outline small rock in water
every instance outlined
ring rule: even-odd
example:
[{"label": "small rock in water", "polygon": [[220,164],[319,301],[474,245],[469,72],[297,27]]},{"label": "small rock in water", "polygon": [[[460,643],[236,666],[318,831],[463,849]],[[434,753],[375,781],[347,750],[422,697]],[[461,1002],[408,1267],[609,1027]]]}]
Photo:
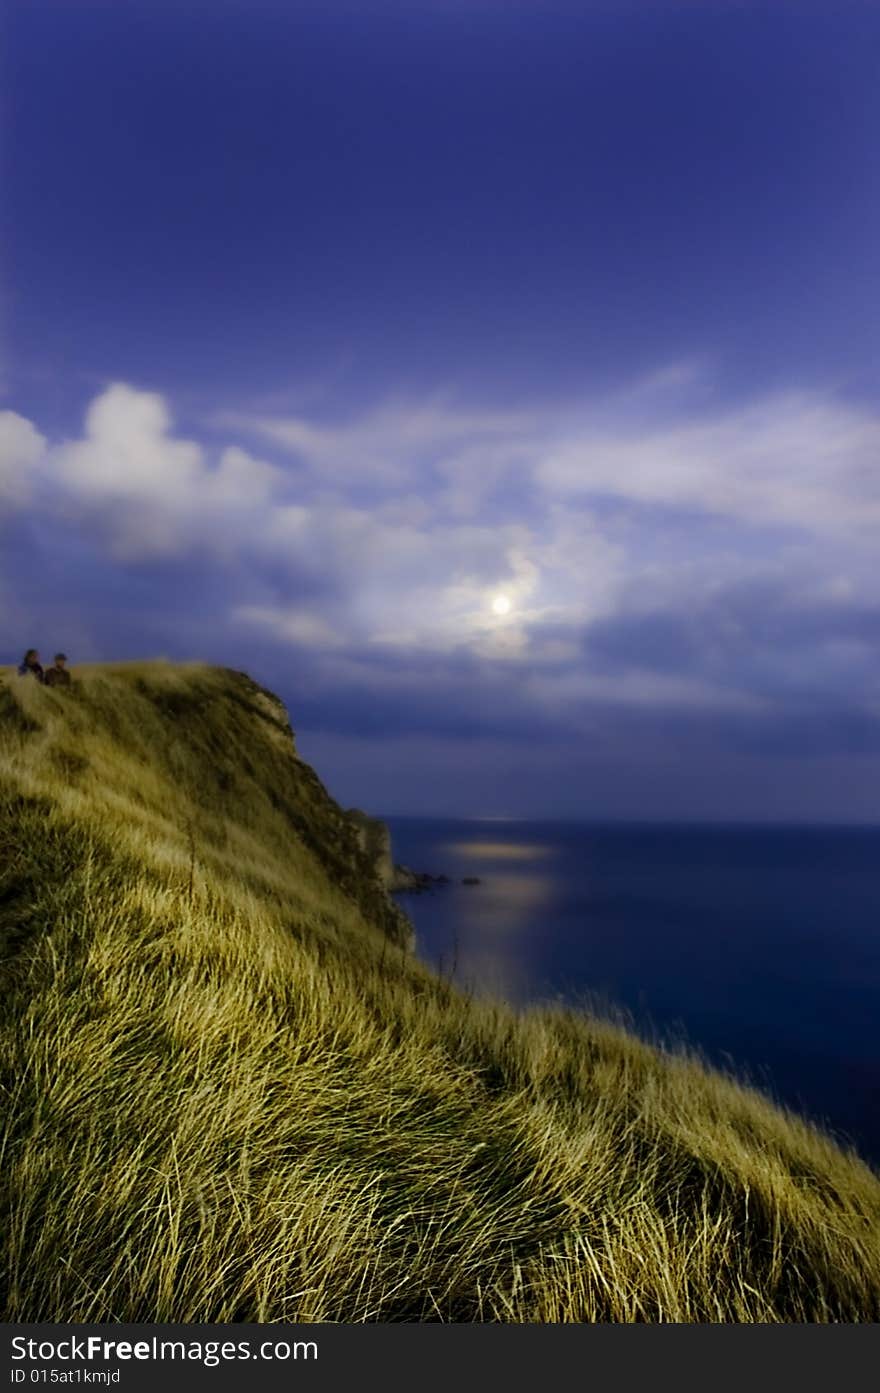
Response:
[{"label": "small rock in water", "polygon": [[481,884],[480,878],[476,877],[464,877],[461,883],[464,885],[477,885]]},{"label": "small rock in water", "polygon": [[392,889],[397,892],[408,891],[415,893],[422,893],[429,890],[436,885],[449,883],[449,877],[443,874],[435,875],[425,872],[418,872],[402,865],[395,865],[393,869]]}]

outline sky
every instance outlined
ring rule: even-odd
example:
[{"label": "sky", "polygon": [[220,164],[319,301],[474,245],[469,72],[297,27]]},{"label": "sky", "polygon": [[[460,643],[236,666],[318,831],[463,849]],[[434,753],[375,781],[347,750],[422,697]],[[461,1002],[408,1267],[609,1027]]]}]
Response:
[{"label": "sky", "polygon": [[246,670],[286,700],[300,749],[339,800],[390,815],[880,822],[880,259],[880,7],[870,3],[493,0],[80,0],[7,0],[0,31],[0,312],[0,662],[63,645],[73,663],[131,658],[200,659]]}]

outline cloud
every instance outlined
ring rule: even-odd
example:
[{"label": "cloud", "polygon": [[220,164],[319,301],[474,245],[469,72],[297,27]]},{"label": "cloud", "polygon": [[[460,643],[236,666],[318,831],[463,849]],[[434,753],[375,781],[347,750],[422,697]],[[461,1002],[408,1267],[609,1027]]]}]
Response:
[{"label": "cloud", "polygon": [[258,522],[257,514],[267,506],[281,477],[277,469],[234,446],[223,451],[215,467],[210,467],[201,444],[172,436],[170,412],[161,396],[115,383],[94,400],[86,415],[84,439],[60,445],[49,452],[46,468],[55,485],[63,488],[69,509],[85,523],[97,523],[117,560],[132,560],[173,555],[189,547],[216,544],[228,550],[223,528],[230,527],[239,533]]},{"label": "cloud", "polygon": [[[165,397],[117,382],[93,399],[78,437],[54,442],[20,414],[0,413],[0,510],[13,519],[0,554],[0,623],[11,658],[28,643],[63,644],[80,658],[166,654],[247,667],[288,699],[295,727],[325,749],[359,747],[370,770],[380,769],[387,806],[459,809],[491,803],[497,786],[520,811],[716,811],[790,814],[806,808],[880,816],[875,775],[880,759],[880,577],[876,567],[878,417],[824,394],[792,393],[721,410],[703,368],[678,363],[601,402],[508,412],[461,407],[446,393],[421,403],[393,400],[339,420],[226,413],[224,431],[201,440],[177,427]],[[507,615],[491,609],[499,592],[511,601]]]},{"label": "cloud", "polygon": [[215,425],[262,438],[290,453],[315,478],[332,484],[369,485],[395,489],[413,480],[421,481],[428,466],[454,472],[456,460],[466,467],[476,459],[481,473],[495,447],[492,441],[503,440],[501,448],[514,458],[521,457],[523,436],[536,423],[527,413],[480,411],[455,406],[444,394],[425,401],[388,401],[347,422],[328,425],[311,422],[300,416],[274,416],[225,411],[213,417]]},{"label": "cloud", "polygon": [[33,475],[34,469],[43,456],[46,446],[46,440],[27,419],[10,410],[0,411],[0,518],[4,511],[22,507],[31,496],[34,482]]},{"label": "cloud", "polygon": [[[114,594],[139,610],[138,632],[256,665],[283,688],[285,672],[295,672],[299,716],[324,730],[445,730],[452,739],[505,729],[512,737],[602,742],[642,739],[643,730],[696,743],[704,727],[732,748],[749,747],[750,731],[771,733],[778,743],[858,741],[880,714],[880,589],[875,560],[877,422],[869,411],[817,395],[791,394],[724,411],[701,409],[670,419],[700,374],[685,363],[588,412],[503,412],[458,408],[447,395],[420,404],[392,401],[336,425],[292,417],[224,416],[229,434],[214,448],[178,433],[164,397],[116,383],[90,403],[82,437],[51,445],[21,416],[0,417],[6,476],[30,481],[16,496],[23,539],[14,565],[26,567],[46,524],[64,520],[32,594],[83,577],[83,611],[111,629]],[[635,423],[629,407],[663,396],[665,420]],[[492,611],[498,593],[510,599],[509,614]],[[62,565],[59,537],[75,559]]]},{"label": "cloud", "polygon": [[537,477],[549,492],[570,497],[606,494],[644,504],[684,508],[727,517],[761,528],[771,525],[799,528],[819,534],[854,532],[861,535],[880,524],[880,473],[875,465],[880,451],[880,420],[865,410],[807,394],[793,392],[699,421],[631,434],[624,425],[615,436],[586,426],[580,432],[563,437],[538,460]]},{"label": "cloud", "polygon": [[302,645],[311,649],[334,649],[344,645],[344,637],[319,615],[294,605],[274,607],[245,605],[232,607],[229,617],[233,625],[261,628],[281,642]]},{"label": "cloud", "polygon": [[276,467],[251,455],[239,447],[233,446],[222,451],[216,471],[201,481],[200,487],[204,495],[206,482],[211,504],[220,508],[265,507],[273,501],[282,479],[282,474]]}]

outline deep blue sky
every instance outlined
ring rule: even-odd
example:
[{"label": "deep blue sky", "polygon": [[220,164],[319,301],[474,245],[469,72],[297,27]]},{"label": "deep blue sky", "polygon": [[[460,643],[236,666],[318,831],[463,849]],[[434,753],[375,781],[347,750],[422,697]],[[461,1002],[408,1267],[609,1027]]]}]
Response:
[{"label": "deep blue sky", "polygon": [[515,0],[283,3],[11,0],[3,17],[3,353],[0,412],[0,645],[10,661],[29,642],[83,659],[164,654],[245,665],[287,699],[302,748],[340,797],[390,812],[880,820],[880,584],[875,576],[880,503],[880,347],[878,341],[880,9],[871,3],[543,3]]}]

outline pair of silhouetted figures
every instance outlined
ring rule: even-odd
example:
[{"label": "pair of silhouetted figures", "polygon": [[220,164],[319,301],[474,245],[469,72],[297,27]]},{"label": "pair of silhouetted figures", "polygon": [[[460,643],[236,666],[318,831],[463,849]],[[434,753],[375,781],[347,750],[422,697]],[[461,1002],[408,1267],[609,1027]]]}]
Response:
[{"label": "pair of silhouetted figures", "polygon": [[71,675],[66,666],[67,660],[67,655],[63,653],[57,653],[54,658],[54,665],[46,670],[41,665],[39,652],[35,649],[29,649],[25,654],[23,660],[18,668],[18,676],[31,676],[37,681],[48,686],[69,686],[71,682]]}]

